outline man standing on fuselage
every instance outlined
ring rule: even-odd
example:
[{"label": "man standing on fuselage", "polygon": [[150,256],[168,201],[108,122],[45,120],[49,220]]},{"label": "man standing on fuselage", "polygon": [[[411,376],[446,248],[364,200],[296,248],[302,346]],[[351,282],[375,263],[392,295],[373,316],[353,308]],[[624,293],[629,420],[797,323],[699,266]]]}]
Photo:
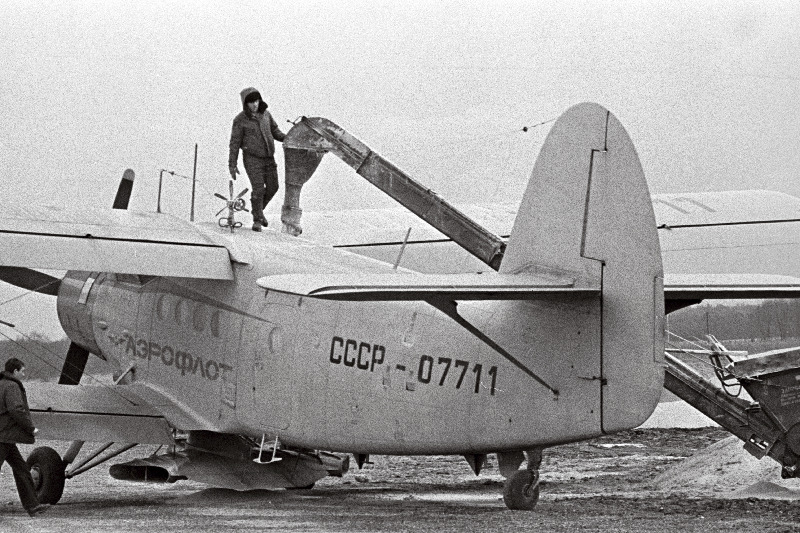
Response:
[{"label": "man standing on fuselage", "polygon": [[268,224],[263,212],[267,205],[279,188],[276,162],[274,158],[275,150],[274,140],[283,141],[285,135],[278,127],[273,117],[267,110],[267,105],[262,99],[260,94],[255,88],[249,87],[240,92],[243,110],[234,118],[229,147],[229,169],[231,177],[235,180],[238,173],[238,155],[240,148],[243,155],[243,163],[252,187],[251,203],[254,231],[259,231]]}]

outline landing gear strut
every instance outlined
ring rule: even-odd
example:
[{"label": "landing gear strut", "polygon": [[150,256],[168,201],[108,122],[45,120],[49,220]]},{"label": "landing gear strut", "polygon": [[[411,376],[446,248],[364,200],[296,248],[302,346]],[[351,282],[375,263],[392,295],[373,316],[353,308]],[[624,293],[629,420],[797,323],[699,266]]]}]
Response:
[{"label": "landing gear strut", "polygon": [[503,498],[507,507],[512,510],[522,510],[529,511],[533,510],[537,503],[539,498],[539,485],[540,481],[539,470],[542,459],[542,449],[534,449],[526,452],[527,460],[527,466],[525,470],[518,470],[508,477],[505,483],[503,493]]}]

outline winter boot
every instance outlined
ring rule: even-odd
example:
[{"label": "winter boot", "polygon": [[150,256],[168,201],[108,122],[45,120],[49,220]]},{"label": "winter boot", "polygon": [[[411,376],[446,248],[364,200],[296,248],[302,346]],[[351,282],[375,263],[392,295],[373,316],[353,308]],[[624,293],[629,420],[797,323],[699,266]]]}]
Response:
[{"label": "winter boot", "polygon": [[264,218],[262,207],[262,202],[261,198],[251,197],[251,206],[252,210],[253,222],[252,230],[258,232],[262,231],[262,224],[267,221]]},{"label": "winter boot", "polygon": [[258,217],[263,226],[264,227],[268,227],[268,222],[265,216],[263,211],[267,206],[269,201],[275,194],[268,194],[266,189],[262,198],[261,209],[258,214]]}]

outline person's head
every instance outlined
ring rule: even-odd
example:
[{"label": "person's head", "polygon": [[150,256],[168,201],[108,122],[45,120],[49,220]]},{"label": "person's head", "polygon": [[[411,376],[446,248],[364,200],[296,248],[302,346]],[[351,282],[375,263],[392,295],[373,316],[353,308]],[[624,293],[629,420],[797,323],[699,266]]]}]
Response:
[{"label": "person's head", "polygon": [[21,379],[24,375],[25,367],[24,363],[20,360],[16,358],[11,358],[5,362],[5,372],[11,375],[17,379]]},{"label": "person's head", "polygon": [[259,93],[250,94],[246,100],[246,104],[251,114],[258,112],[258,109],[261,102]]},{"label": "person's head", "polygon": [[252,86],[241,91],[241,95],[244,109],[250,115],[257,113],[263,112],[267,107],[258,91]]}]

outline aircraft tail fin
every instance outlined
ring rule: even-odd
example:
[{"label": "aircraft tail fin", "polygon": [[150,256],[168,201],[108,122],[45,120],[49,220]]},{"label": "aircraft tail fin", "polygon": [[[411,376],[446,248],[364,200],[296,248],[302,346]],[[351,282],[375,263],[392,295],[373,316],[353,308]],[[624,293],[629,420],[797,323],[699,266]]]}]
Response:
[{"label": "aircraft tail fin", "polygon": [[[624,259],[625,263],[642,261],[661,272],[659,244],[650,196],[635,149],[622,125],[608,110],[596,104],[586,103],[574,106],[564,113],[554,125],[540,152],[517,215],[500,271],[508,274],[532,268],[579,273],[590,278],[595,277],[601,264],[615,258]],[[628,270],[639,270],[639,266],[631,265]]]},{"label": "aircraft tail fin", "polygon": [[[602,296],[595,311],[599,317],[599,378],[604,415],[602,425],[604,431],[633,427],[635,420],[650,413],[640,403],[657,402],[663,376],[663,272],[658,238],[651,200],[640,162],[628,134],[615,116],[598,104],[584,103],[570,108],[556,121],[538,157],[514,224],[500,270],[501,274],[568,274],[576,279],[576,287],[601,285]],[[652,391],[642,391],[648,382]]]}]

